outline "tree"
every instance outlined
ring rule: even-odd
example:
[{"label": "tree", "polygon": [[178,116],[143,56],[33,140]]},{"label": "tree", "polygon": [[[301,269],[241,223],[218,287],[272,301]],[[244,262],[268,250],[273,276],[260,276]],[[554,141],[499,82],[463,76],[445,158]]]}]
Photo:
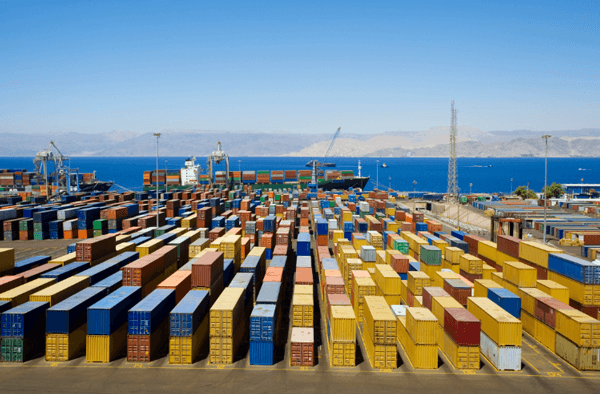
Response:
[{"label": "tree", "polygon": [[526,188],[526,186],[520,186],[513,192],[518,196],[519,196],[524,199],[536,199],[537,197],[536,193],[531,190]]},{"label": "tree", "polygon": [[[551,186],[547,186],[547,194],[548,198],[558,198],[564,194],[564,190],[561,185],[553,182]],[[544,192],[542,189],[542,193]]]}]

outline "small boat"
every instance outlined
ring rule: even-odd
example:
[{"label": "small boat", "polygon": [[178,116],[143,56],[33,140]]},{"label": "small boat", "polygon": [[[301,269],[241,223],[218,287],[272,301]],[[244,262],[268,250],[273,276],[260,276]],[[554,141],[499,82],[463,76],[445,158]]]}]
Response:
[{"label": "small boat", "polygon": [[388,168],[387,164],[385,163],[384,163],[380,166],[383,168]]},{"label": "small boat", "polygon": [[319,162],[315,160],[310,160],[306,165],[306,167],[311,167],[313,166],[313,162],[316,161],[318,166],[321,167],[336,167],[336,164],[334,163],[319,163]]}]

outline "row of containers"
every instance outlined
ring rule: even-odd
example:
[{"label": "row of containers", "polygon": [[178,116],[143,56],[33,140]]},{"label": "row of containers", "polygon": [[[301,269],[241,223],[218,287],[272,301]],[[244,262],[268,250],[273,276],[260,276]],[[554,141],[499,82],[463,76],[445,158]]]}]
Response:
[{"label": "row of containers", "polygon": [[[509,334],[521,326],[539,341],[552,349],[552,343],[557,354],[579,369],[598,369],[593,356],[598,351],[597,334],[598,321],[590,315],[598,314],[594,296],[597,285],[597,266],[543,245],[500,236],[498,245],[461,232],[446,234],[439,232],[402,230],[402,226],[424,223],[436,230],[436,224],[426,220],[414,223],[415,215],[386,208],[385,218],[377,219],[352,213],[350,201],[344,207],[341,198],[335,197],[332,218],[324,219],[330,215],[331,203],[327,209],[320,201],[310,201],[310,208],[297,206],[301,217],[312,208],[313,215],[313,231],[316,235],[319,273],[327,281],[327,270],[321,271],[324,259],[330,257],[327,245],[318,245],[319,237],[327,233],[334,243],[334,254],[340,275],[345,282],[352,280],[351,285],[344,283],[346,294],[350,291],[351,302],[359,312],[355,317],[362,324],[363,340],[366,333],[375,343],[377,334],[369,331],[370,323],[365,323],[365,314],[373,314],[381,300],[361,299],[352,293],[356,285],[360,295],[360,276],[355,275],[355,271],[366,271],[374,284],[375,293],[364,296],[383,297],[390,313],[395,313],[394,307],[403,303],[412,308],[428,307],[428,287],[437,287],[451,296],[437,295],[431,297],[431,312],[436,317],[438,326],[445,328],[446,309],[465,309],[480,322],[479,349],[499,369],[515,369],[489,354],[515,354],[520,351],[520,335]],[[411,357],[419,348],[419,333],[413,330],[406,316],[406,334],[396,322],[396,337],[405,349],[412,363],[420,357]],[[297,256],[311,255],[311,236],[301,225],[297,243]],[[351,239],[345,238],[344,231],[330,228],[332,221],[342,228],[348,220],[348,210],[352,222],[366,221],[368,227],[358,225],[358,229],[366,232],[353,232]],[[236,237],[235,241],[210,243],[202,252],[212,252],[233,247],[233,257],[239,235],[229,234],[226,238]],[[513,295],[495,289],[488,284],[486,295],[476,294],[474,299],[469,297],[484,280],[493,281]],[[517,297],[521,302],[521,314],[510,313],[509,302]],[[560,296],[563,303],[544,308],[542,298],[553,298],[561,302]],[[548,321],[542,311],[553,316],[566,316],[560,323]],[[82,242],[81,253],[85,253],[85,243],[106,243],[103,237]],[[442,331],[438,328],[437,347],[447,346],[441,338]],[[486,298],[498,306],[499,310],[493,308],[477,298]],[[90,250],[87,258],[101,259]],[[285,222],[276,216],[275,227]],[[380,354],[374,344],[372,355]],[[509,313],[517,321],[511,321],[505,313]],[[391,232],[395,226],[401,234]],[[528,321],[526,312],[535,319]],[[404,222],[397,219],[404,213]],[[460,344],[457,339],[451,337],[456,345]],[[392,268],[394,275],[386,274]],[[382,366],[393,364],[384,361]],[[119,237],[131,237],[122,233]]]}]

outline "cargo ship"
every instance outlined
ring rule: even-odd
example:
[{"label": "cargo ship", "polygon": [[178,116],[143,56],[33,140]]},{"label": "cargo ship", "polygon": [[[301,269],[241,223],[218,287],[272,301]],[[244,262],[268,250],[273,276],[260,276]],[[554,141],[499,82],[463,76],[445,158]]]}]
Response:
[{"label": "cargo ship", "polygon": [[[0,192],[19,193],[46,194],[46,190],[54,192],[57,190],[57,182],[61,184],[65,182],[65,175],[59,175],[58,179],[55,175],[48,175],[46,184],[46,178],[36,176],[36,172],[29,172],[25,169],[0,169]],[[71,188],[71,192],[106,192],[113,186],[114,182],[109,182],[97,180],[95,173],[72,173],[70,181]]]},{"label": "cargo ship", "polygon": [[[213,181],[214,185],[221,185],[231,187],[249,186],[253,189],[271,189],[275,190],[295,188],[306,188],[308,184],[312,182],[312,170],[259,170],[255,171],[229,171],[229,177],[226,171],[215,171]],[[160,170],[145,171],[143,175],[144,191],[153,190],[157,187],[157,181],[159,189],[180,190],[188,189],[198,185],[208,185],[212,182],[209,174],[202,174],[200,166],[195,164],[195,158],[185,160],[185,166],[179,170]],[[317,179],[318,187],[326,191],[356,189],[364,189],[371,177],[360,177],[360,161],[359,164],[359,173],[356,177],[353,170],[320,170]]]}]

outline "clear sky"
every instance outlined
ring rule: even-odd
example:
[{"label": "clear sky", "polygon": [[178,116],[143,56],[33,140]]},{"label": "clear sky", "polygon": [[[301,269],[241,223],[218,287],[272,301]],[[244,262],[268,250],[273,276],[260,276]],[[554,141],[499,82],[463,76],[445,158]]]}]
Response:
[{"label": "clear sky", "polygon": [[0,132],[47,132],[76,131],[92,133],[120,130],[140,132],[187,129],[275,131],[333,133],[339,125],[347,132],[417,131],[450,124],[449,100],[456,100],[459,125],[489,130],[557,130],[599,127],[600,99],[600,5],[598,1],[316,1],[312,0],[294,1],[48,1],[0,0]]}]

